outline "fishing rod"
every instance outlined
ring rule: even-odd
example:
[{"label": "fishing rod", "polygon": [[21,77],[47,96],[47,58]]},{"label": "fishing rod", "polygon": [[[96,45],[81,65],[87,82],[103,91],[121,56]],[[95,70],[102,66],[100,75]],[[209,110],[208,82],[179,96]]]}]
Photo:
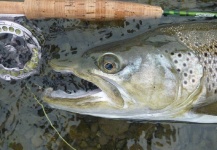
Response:
[{"label": "fishing rod", "polygon": [[208,17],[217,17],[217,12],[190,11],[163,10],[160,6],[154,6],[130,2],[117,1],[107,0],[24,0],[24,2],[18,2],[0,1],[0,14],[18,14],[25,15],[29,19],[34,19],[57,18],[76,19],[106,21],[104,20],[119,20],[127,18],[138,18],[142,19],[155,18],[159,18],[163,15],[176,15],[185,16]]}]

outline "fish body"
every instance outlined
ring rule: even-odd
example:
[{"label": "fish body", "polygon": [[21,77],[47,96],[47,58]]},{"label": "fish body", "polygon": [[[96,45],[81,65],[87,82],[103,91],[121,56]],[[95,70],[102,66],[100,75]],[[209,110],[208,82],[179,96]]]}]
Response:
[{"label": "fish body", "polygon": [[165,120],[210,123],[217,123],[217,23],[213,22],[208,23],[202,22],[198,23],[188,23],[172,25],[157,28],[147,32],[134,38],[115,42],[100,46],[89,50],[76,59],[74,63],[50,61],[50,65],[57,71],[69,71],[79,77],[91,82],[96,85],[100,89],[80,94],[81,93],[67,94],[62,91],[54,91],[47,89],[43,98],[47,103],[56,108],[78,113],[109,118],[117,118],[143,120]]}]

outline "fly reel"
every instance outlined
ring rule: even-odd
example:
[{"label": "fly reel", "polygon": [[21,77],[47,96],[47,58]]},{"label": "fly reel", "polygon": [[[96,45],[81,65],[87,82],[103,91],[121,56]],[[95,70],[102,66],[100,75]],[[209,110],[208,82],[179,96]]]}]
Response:
[{"label": "fly reel", "polygon": [[41,47],[38,41],[37,40],[29,30],[22,26],[16,23],[8,21],[4,21],[0,20],[0,78],[4,79],[5,80],[17,79],[21,79],[29,76],[37,72],[37,71],[39,67],[39,62],[41,58]]}]

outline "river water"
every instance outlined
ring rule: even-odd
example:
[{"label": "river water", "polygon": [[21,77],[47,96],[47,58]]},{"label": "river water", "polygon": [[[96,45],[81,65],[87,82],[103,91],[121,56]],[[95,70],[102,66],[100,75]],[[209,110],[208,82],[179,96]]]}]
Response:
[{"label": "river water", "polygon": [[[216,124],[203,124],[164,122],[149,122],[151,121],[136,122],[121,120],[106,119],[76,114],[60,110],[50,108],[41,98],[44,89],[50,87],[67,91],[89,90],[97,87],[77,77],[70,73],[61,73],[53,71],[48,64],[48,61],[52,59],[64,60],[68,59],[69,61],[91,48],[100,45],[123,39],[130,38],[163,24],[190,22],[207,19],[188,17],[178,17],[180,16],[171,17],[167,16],[160,19],[138,20],[134,19],[130,20],[102,22],[92,22],[77,20],[56,19],[38,20],[27,20],[23,17],[17,17],[14,21],[29,27],[41,29],[40,33],[44,36],[45,41],[42,46],[42,59],[38,73],[22,80],[18,80],[6,81],[1,78],[0,83],[0,149],[5,150],[65,150],[70,149],[62,140],[54,130],[49,123],[43,112],[42,107],[37,103],[36,98],[43,103],[47,114],[54,126],[69,144],[79,150],[93,150],[97,149],[108,150],[164,150],[168,149],[179,150],[190,150],[194,149],[201,150],[208,149],[213,150],[217,148],[217,129]],[[166,9],[175,9],[209,11],[217,11],[217,3],[213,0],[138,0],[127,0],[142,3],[160,6]]]}]

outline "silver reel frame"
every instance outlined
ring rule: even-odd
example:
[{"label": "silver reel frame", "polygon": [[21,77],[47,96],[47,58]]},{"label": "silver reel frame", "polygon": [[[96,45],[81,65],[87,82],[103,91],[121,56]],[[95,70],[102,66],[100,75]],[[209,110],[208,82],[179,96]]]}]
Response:
[{"label": "silver reel frame", "polygon": [[7,68],[0,64],[0,78],[4,79],[5,80],[17,79],[21,79],[29,76],[37,72],[38,66],[39,66],[39,62],[41,58],[41,47],[38,41],[37,40],[29,30],[22,26],[12,21],[0,20],[0,34],[12,34],[25,39],[28,38],[32,38],[30,39],[34,42],[34,46],[33,44],[27,44],[27,46],[30,50],[32,54],[32,56],[30,60],[24,65],[23,69],[15,68]]}]

